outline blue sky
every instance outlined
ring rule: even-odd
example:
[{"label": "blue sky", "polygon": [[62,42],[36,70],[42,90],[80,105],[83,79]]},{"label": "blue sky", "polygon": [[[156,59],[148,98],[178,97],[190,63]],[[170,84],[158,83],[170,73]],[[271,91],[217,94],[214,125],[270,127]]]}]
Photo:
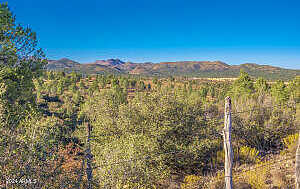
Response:
[{"label": "blue sky", "polygon": [[231,64],[239,64],[247,62],[300,69],[300,0],[294,0],[155,0],[87,0],[83,1],[71,0],[67,1],[61,0],[8,0],[9,6],[16,16],[18,22],[29,26],[37,32],[40,44],[50,59],[57,59],[65,57],[81,62],[91,62],[97,59],[119,58],[125,61],[142,62],[178,61],[183,60],[219,60]]}]

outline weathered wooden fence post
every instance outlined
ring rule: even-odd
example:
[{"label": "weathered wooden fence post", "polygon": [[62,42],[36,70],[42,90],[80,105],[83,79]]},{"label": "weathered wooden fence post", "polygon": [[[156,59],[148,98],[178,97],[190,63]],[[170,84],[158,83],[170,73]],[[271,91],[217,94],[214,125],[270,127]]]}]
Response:
[{"label": "weathered wooden fence post", "polygon": [[81,170],[79,172],[78,176],[78,180],[76,184],[76,187],[74,187],[80,189],[81,188],[81,184],[84,171],[84,165],[85,163],[83,158],[82,161]]},{"label": "weathered wooden fence post", "polygon": [[230,97],[226,97],[225,100],[225,108],[224,127],[223,132],[224,142],[225,160],[225,189],[231,189],[233,188],[232,175],[233,154],[233,152],[231,142],[231,126],[232,128],[231,119],[231,99]]},{"label": "weathered wooden fence post", "polygon": [[300,189],[300,132],[299,130],[299,135],[297,147],[296,154],[295,170],[295,178],[296,176],[295,181],[296,189]]},{"label": "weathered wooden fence post", "polygon": [[93,176],[92,173],[92,168],[91,164],[93,156],[92,157],[91,150],[90,142],[91,132],[91,127],[89,123],[87,123],[87,147],[86,152],[85,156],[86,154],[86,158],[87,164],[86,171],[88,182],[88,189],[92,189],[93,188],[92,183]]}]

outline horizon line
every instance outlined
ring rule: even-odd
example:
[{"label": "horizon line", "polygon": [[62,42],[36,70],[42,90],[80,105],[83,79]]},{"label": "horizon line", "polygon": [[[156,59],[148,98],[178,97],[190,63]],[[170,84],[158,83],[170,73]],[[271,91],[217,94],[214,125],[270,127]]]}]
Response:
[{"label": "horizon line", "polygon": [[158,62],[152,61],[139,62],[129,61],[123,61],[122,59],[118,58],[97,59],[96,59],[92,62],[83,62],[70,58],[64,57],[62,58],[57,59],[53,59],[45,58],[49,61],[57,61],[65,59],[76,62],[80,64],[89,64],[94,63],[97,61],[104,61],[113,60],[117,60],[121,61],[125,63],[132,63],[139,64],[150,63],[154,64],[167,63],[186,62],[220,62],[226,64],[230,66],[237,66],[241,65],[250,64],[262,66],[268,66],[275,67],[283,69],[296,70],[300,70],[300,68],[289,68],[278,66],[271,65],[267,64],[260,64],[252,62],[247,62],[239,64],[232,64],[219,60],[185,60],[167,61],[162,61]]}]

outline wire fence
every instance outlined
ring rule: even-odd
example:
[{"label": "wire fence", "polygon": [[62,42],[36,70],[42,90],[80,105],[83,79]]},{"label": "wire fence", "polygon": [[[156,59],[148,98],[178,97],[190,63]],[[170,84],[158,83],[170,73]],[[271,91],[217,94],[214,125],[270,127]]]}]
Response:
[{"label": "wire fence", "polygon": [[[115,166],[123,164],[130,162],[134,162],[144,160],[149,160],[158,158],[160,156],[167,155],[171,155],[171,154],[175,156],[178,154],[187,153],[191,151],[181,150],[175,150],[177,151],[161,152],[162,153],[147,154],[140,157],[134,158],[125,159],[118,161],[110,163],[105,163],[100,165],[96,165],[91,168],[94,170],[101,169],[101,168],[109,166]],[[263,168],[264,167],[269,167],[277,163],[288,161],[294,159],[294,157],[289,157],[291,158],[287,158],[270,162],[268,161],[264,164],[260,166],[253,167],[245,170],[237,170],[233,172],[233,177],[237,178],[248,172]],[[116,137],[121,135],[125,133],[119,132],[113,132],[108,134],[96,135],[88,136],[90,140],[97,142],[101,142],[101,140],[98,140],[104,137]],[[223,139],[223,133],[220,131],[216,131],[206,136],[207,138],[218,139],[220,140],[220,143]],[[248,113],[259,110],[263,109],[261,108],[253,108],[248,110],[233,112],[231,113],[232,117],[238,116],[239,114]],[[211,118],[206,118],[205,121],[211,121],[216,123],[217,124],[223,124],[224,122],[224,116],[220,116],[215,119]],[[273,110],[274,108],[286,106],[287,107],[292,107],[287,104],[283,105],[281,104],[279,105],[266,106],[262,108],[265,109],[271,109]],[[200,133],[195,133],[184,136],[184,137],[193,139],[193,137],[198,137],[196,136]],[[138,133],[143,132],[143,130],[132,130],[130,134]],[[157,137],[162,135],[158,135],[152,134],[151,133],[146,136],[151,137]],[[86,148],[77,144],[76,145],[82,149]],[[221,176],[221,178],[225,178],[227,176],[223,175],[225,176]]]},{"label": "wire fence", "polygon": [[[234,171],[232,177],[234,181],[238,180],[243,181],[247,176],[260,177],[262,173],[258,170],[264,169],[262,168],[267,168],[267,170],[268,174],[270,170],[273,170],[277,168],[275,167],[271,167],[279,163],[281,163],[285,162],[285,163],[290,160],[294,160],[296,158],[294,157],[290,157],[282,159],[269,162],[271,161],[268,161],[266,162],[262,165],[251,167],[250,167],[251,165],[250,164],[248,169]],[[223,179],[227,176],[223,175],[220,175],[213,177],[218,179],[212,180],[208,183],[204,183],[204,185],[208,188],[212,185],[217,183],[221,181],[222,184],[221,178],[222,179]],[[283,187],[287,188],[294,188],[294,185],[296,185],[292,182],[287,185]],[[195,182],[190,185],[199,186],[199,183]],[[274,187],[271,186],[271,183],[269,183],[269,187],[270,189]],[[250,172],[253,174],[249,175],[246,174]],[[254,171],[256,171],[257,172],[252,172]]]},{"label": "wire fence", "polygon": [[[119,136],[124,133],[120,132],[112,132],[108,134],[101,134],[89,136],[93,138],[102,137],[108,137]],[[213,121],[217,123],[218,124],[223,124],[224,122],[224,115],[220,116],[216,117],[218,118],[204,118],[203,121]],[[246,111],[231,112],[231,114],[234,118],[237,115],[245,113],[249,113],[257,110],[261,110],[261,108],[251,108],[253,109],[245,110]],[[266,106],[262,108],[267,109],[273,109],[277,107],[281,107],[285,106],[290,107],[292,107],[287,104],[283,105],[277,104],[279,105]],[[145,131],[142,129],[140,130],[132,130],[131,133],[137,132],[135,133],[137,133]],[[218,133],[214,133],[217,135],[222,135],[219,131]],[[148,136],[156,136],[158,135],[153,135],[148,133]],[[195,136],[193,133],[191,136]],[[146,132],[145,134],[147,134]],[[215,136],[214,134],[213,136]]]},{"label": "wire fence", "polygon": [[[287,162],[296,158],[294,157],[287,157],[287,158],[271,161],[264,161],[266,162],[262,165],[256,166],[251,167],[251,164],[248,165],[249,167],[242,170],[235,170],[232,177],[236,180],[238,179],[242,180],[248,175],[244,175],[247,173],[252,172],[254,173],[251,173],[256,176],[256,175],[261,173],[259,172],[253,172],[259,170],[263,168],[268,168],[268,170],[272,170],[277,168],[275,167],[270,167],[272,166],[281,163]],[[144,156],[140,158],[133,158],[116,162],[104,164],[93,167],[93,171],[94,170],[108,166],[115,166],[123,164],[130,162],[135,162],[140,160],[153,159],[154,159],[161,155],[176,154],[180,153],[184,153],[187,151],[170,151],[172,152],[158,153],[151,155]],[[216,178],[218,179],[209,181],[209,185],[210,184],[213,184],[219,182],[227,176],[223,175],[220,175],[222,176],[211,176],[208,178]],[[193,185],[198,186],[202,183],[194,182],[196,183],[190,183]],[[288,187],[292,187],[295,185],[291,182]],[[201,188],[206,185],[208,185],[208,182],[201,187]],[[71,171],[68,173],[72,173],[75,171]]]}]

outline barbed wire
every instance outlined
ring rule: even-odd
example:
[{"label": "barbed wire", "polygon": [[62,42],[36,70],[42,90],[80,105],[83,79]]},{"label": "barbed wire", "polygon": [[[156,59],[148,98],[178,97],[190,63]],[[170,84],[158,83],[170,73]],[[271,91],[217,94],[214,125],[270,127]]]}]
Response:
[{"label": "barbed wire", "polygon": [[[188,151],[182,150],[179,151],[174,151],[162,153],[157,153],[151,156],[150,155],[141,157],[139,158],[133,158],[126,160],[116,162],[112,163],[107,163],[102,165],[96,166],[91,169],[95,170],[96,169],[114,165],[124,164],[124,163],[137,161],[145,159],[152,159],[156,158],[152,156],[166,155],[169,154],[184,153]],[[247,169],[248,170],[243,170],[235,172],[234,171],[232,177],[237,178],[239,178],[243,176],[242,174],[256,170],[261,168],[268,167],[281,162],[285,162],[286,161],[295,159],[294,157],[290,157],[288,158],[283,159],[279,160],[276,160],[272,162],[267,162],[267,164],[262,165]],[[218,179],[223,179],[227,176],[224,175],[223,176],[219,176]],[[213,183],[215,183],[214,182],[210,182]],[[218,181],[214,181],[216,182]],[[195,184],[197,184],[196,182]],[[77,171],[78,173],[78,170]]]},{"label": "barbed wire", "polygon": [[238,175],[248,172],[261,168],[265,167],[269,167],[270,165],[274,165],[274,164],[290,160],[295,159],[294,157],[291,157],[287,158],[279,160],[276,161],[276,160],[265,165],[262,165],[257,167],[251,168],[247,170],[238,171],[238,173],[237,171]]},{"label": "barbed wire", "polygon": [[[157,156],[170,154],[183,153],[190,152],[186,150],[180,150],[178,151],[165,152],[157,153],[152,155],[148,155],[138,158],[133,158],[125,160],[124,160],[117,162],[105,164],[94,167],[93,169],[99,168],[107,166],[116,165],[129,162],[141,160],[146,159],[153,159],[157,157]],[[249,169],[245,171],[241,171],[237,172],[240,174],[243,173],[257,169],[278,163],[280,162],[290,160],[295,158],[291,157],[289,158],[287,158],[275,161],[270,163],[266,165],[263,165]],[[154,156],[156,157],[153,157]]]},{"label": "barbed wire", "polygon": [[[219,138],[224,136],[223,135],[222,131],[213,131],[213,133],[212,134],[206,133],[195,133],[181,136],[179,137],[192,138],[199,137],[204,135],[208,138],[221,139]],[[89,140],[99,140],[98,136],[99,137],[109,137],[120,136],[125,133],[121,132],[112,132],[114,133],[105,134],[101,134],[90,136],[92,138]],[[146,131],[146,132],[142,129],[138,130],[131,130],[135,133],[143,133],[147,136],[152,137],[157,137],[161,136],[162,137],[167,136],[163,134],[162,135],[158,135],[148,134],[150,133]],[[206,121],[215,121],[220,124],[220,123],[224,123],[224,120],[208,119],[203,119]],[[236,114],[244,113],[256,110],[259,108],[253,108],[255,109],[250,109],[250,110],[233,113],[232,113],[233,115]],[[274,105],[276,106],[262,107],[265,108],[273,108],[277,106],[283,106],[281,105]],[[81,148],[83,147],[81,146],[80,146]],[[89,136],[84,136],[87,137]],[[130,131],[129,132],[130,134]]]},{"label": "barbed wire", "polygon": [[276,105],[268,106],[257,108],[253,108],[248,110],[236,112],[231,112],[231,115],[240,114],[244,113],[248,113],[256,110],[260,110],[264,108],[266,109],[270,108],[273,109],[273,108],[285,106],[290,107],[289,104],[278,104]]},{"label": "barbed wire", "polygon": [[116,165],[129,162],[141,160],[146,159],[154,159],[154,157],[152,156],[157,156],[171,154],[186,152],[188,151],[185,150],[181,150],[179,151],[163,152],[154,154],[154,155],[149,155],[138,158],[133,158],[126,160],[121,161],[112,163],[109,163],[97,166],[92,169],[95,169],[100,168],[113,165]]},{"label": "barbed wire", "polygon": [[[111,163],[107,163],[93,167],[92,169],[96,169],[105,167],[109,166],[118,165],[126,163],[131,162],[148,159],[153,159],[157,158],[162,155],[173,154],[187,153],[189,151],[185,150],[177,150],[175,151],[167,152],[163,152],[150,155],[145,155],[142,157],[136,158],[132,158],[115,162]],[[239,176],[247,172],[251,171],[265,167],[268,167],[274,164],[290,160],[295,158],[285,158],[287,159],[283,159],[276,161],[271,162],[264,165],[254,167],[247,170],[243,170],[241,171],[235,172],[233,177]],[[253,108],[248,110],[230,113],[234,116],[243,113],[251,112],[257,110],[272,108],[271,109],[288,105],[286,104],[287,105],[277,104],[279,105],[267,106],[259,108]],[[114,133],[98,135],[91,136],[93,140],[97,140],[97,137],[104,137],[119,136],[123,134],[123,132],[116,132]],[[220,137],[223,134],[217,131],[213,131],[212,135],[211,133],[210,135],[208,132],[206,136],[210,137],[214,137],[220,139]],[[224,118],[224,117],[219,116],[219,118],[217,119],[206,118],[205,121],[214,121],[218,123],[219,124],[224,122],[224,120],[220,120]],[[202,134],[202,135],[205,133],[194,133],[190,135],[184,135],[181,137],[197,137],[197,135]],[[161,135],[153,135],[146,132],[144,133],[148,136],[154,136],[152,137],[163,136]],[[143,128],[140,130],[132,130],[132,132],[144,132]],[[221,179],[222,177],[224,178],[226,176],[222,176]]]},{"label": "barbed wire", "polygon": [[[287,158],[271,162],[267,163],[266,165],[262,165],[247,169],[248,170],[243,170],[235,172],[233,172],[232,177],[233,178],[239,178],[243,176],[242,174],[256,170],[261,168],[268,167],[269,167],[275,164],[286,161],[290,160],[294,160],[296,158],[290,157],[288,158]],[[217,177],[220,179],[225,179],[226,176],[224,175],[222,176]],[[211,184],[219,181],[217,180],[213,182],[211,182]]]},{"label": "barbed wire", "polygon": [[[242,111],[230,113],[233,117],[237,117],[234,115],[245,113],[251,112],[257,110],[259,110],[263,108],[266,109],[271,108],[271,109],[275,107],[281,107],[285,105],[277,104],[279,105],[267,106],[260,108],[253,108],[249,110]],[[99,134],[90,136],[93,137],[91,138],[104,137],[108,137],[119,136],[123,134],[123,132],[111,132],[113,133],[105,134]],[[218,118],[204,118],[203,121],[214,121],[218,124],[224,123],[224,115],[220,116],[216,117]],[[146,136],[147,135],[151,137],[157,137],[162,135],[153,135],[146,132],[145,133],[143,129],[139,130],[132,130],[134,134],[135,133],[140,133],[144,132]],[[222,136],[222,135],[221,131],[217,131],[219,132],[214,133],[211,136],[211,137]],[[198,135],[196,134],[193,134],[189,135],[185,135],[185,137],[194,137]],[[126,131],[129,133],[132,131]],[[207,136],[209,136],[208,134]],[[86,135],[85,137],[87,137]],[[95,139],[91,139],[93,140]]]},{"label": "barbed wire", "polygon": [[[146,136],[149,137],[154,137],[152,138],[159,137],[170,137],[175,136],[173,137],[180,138],[184,137],[187,138],[195,138],[203,136],[205,136],[208,138],[218,138],[223,135],[220,133],[222,132],[215,132],[211,134],[207,133],[198,133],[198,132],[190,134],[184,134],[176,135],[175,132],[173,136],[171,133],[168,134],[164,133],[155,135],[147,133],[149,132],[144,132],[144,134],[142,130],[133,130],[135,131],[134,133],[126,132],[128,134],[137,134],[142,133]],[[125,133],[121,132],[113,132],[115,133],[106,134],[94,135],[90,136],[92,138],[89,140],[102,140],[99,138],[104,137],[119,137],[123,135]],[[83,136],[86,138],[89,136],[85,136]]]},{"label": "barbed wire", "polygon": [[[288,157],[290,158],[287,158],[271,162],[268,162],[267,164],[250,168],[249,169],[235,172],[233,171],[232,175],[231,177],[235,179],[241,179],[244,175],[242,174],[249,172],[265,167],[269,167],[271,169],[270,165],[271,166],[274,165],[274,164],[286,161],[296,159],[292,157]],[[211,180],[208,182],[204,183],[206,187],[207,187],[211,184],[212,184],[216,183],[220,181],[219,179],[226,179],[224,178],[228,176],[223,175],[221,176],[216,176],[213,178],[217,177],[217,179],[213,180]],[[199,183],[196,182],[192,184],[193,186],[197,185],[198,187]],[[207,183],[211,183],[210,184],[209,184]],[[289,184],[292,185],[294,184]],[[256,172],[255,174],[257,174]]]}]

